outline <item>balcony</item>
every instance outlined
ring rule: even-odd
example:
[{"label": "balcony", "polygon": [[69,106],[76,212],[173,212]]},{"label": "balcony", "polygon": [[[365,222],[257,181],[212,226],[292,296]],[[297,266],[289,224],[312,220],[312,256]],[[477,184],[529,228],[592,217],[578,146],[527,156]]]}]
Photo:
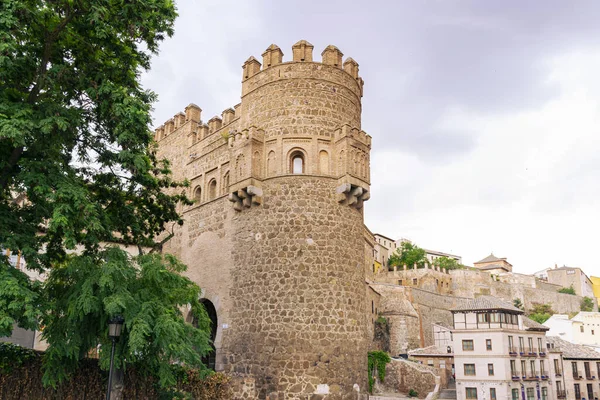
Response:
[{"label": "balcony", "polygon": [[586,379],[589,380],[595,380],[596,378],[596,376],[594,375],[590,375],[592,374],[588,375],[586,373]]},{"label": "balcony", "polygon": [[536,372],[531,372],[533,373],[528,374],[526,378],[524,378],[524,380],[529,381],[535,381],[539,380],[540,377],[539,376]]},{"label": "balcony", "polygon": [[527,348],[525,353],[524,355],[528,357],[537,357],[537,353],[534,348]]},{"label": "balcony", "polygon": [[566,398],[566,392],[563,390],[557,390],[557,398]]},{"label": "balcony", "polygon": [[558,377],[562,377],[562,370],[560,369],[556,369],[555,372],[555,376]]},{"label": "balcony", "polygon": [[538,349],[538,353],[540,357],[546,357],[547,354],[545,350],[543,349]]},{"label": "balcony", "polygon": [[513,346],[509,347],[509,355],[513,356],[517,356],[518,352],[518,349],[515,347],[511,347]]},{"label": "balcony", "polygon": [[515,370],[511,371],[512,380],[515,381],[517,381],[521,379],[521,375],[519,371],[513,371]]},{"label": "balcony", "polygon": [[576,380],[581,380],[584,378],[576,373],[573,374],[573,379]]},{"label": "balcony", "polygon": [[549,376],[545,373],[547,372],[541,372],[541,375],[540,376],[542,380],[548,380],[549,378]]},{"label": "balcony", "polygon": [[525,349],[523,348],[519,348],[519,354],[522,356],[524,356],[526,353]]}]

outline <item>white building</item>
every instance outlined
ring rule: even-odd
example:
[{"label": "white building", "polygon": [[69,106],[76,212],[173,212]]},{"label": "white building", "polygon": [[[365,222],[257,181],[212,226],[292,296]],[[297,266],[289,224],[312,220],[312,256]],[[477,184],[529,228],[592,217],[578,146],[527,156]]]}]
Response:
[{"label": "white building", "polygon": [[[388,258],[399,248],[400,248],[403,242],[413,243],[410,240],[403,238],[395,240],[381,234],[375,233],[374,236],[375,243],[374,250],[374,260],[384,266],[387,266]],[[455,260],[459,263],[462,263],[462,258],[459,256],[435,250],[423,249],[426,253],[426,257],[429,263],[433,263],[437,258],[444,257],[450,258]]]},{"label": "white building", "polygon": [[501,399],[524,400],[545,400],[558,398],[553,390],[545,332],[549,329],[523,316],[523,311],[506,302],[491,296],[481,296],[453,309],[454,327],[452,331],[455,369],[456,373],[456,391],[458,400],[497,400]]},{"label": "white building", "polygon": [[560,314],[556,314],[550,317],[544,324],[550,329],[548,333],[549,336],[555,336],[570,343],[588,346],[600,352],[600,312],[580,312],[571,319],[568,315]]}]

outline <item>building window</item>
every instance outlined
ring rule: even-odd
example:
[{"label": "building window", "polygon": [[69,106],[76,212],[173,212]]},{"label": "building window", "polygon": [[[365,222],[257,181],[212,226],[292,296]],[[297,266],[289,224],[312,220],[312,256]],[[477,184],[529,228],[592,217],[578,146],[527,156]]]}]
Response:
[{"label": "building window", "polygon": [[490,339],[486,339],[486,350],[491,351],[492,349],[492,340]]},{"label": "building window", "polygon": [[481,313],[477,315],[478,317],[478,322],[485,323],[489,323],[489,313]]},{"label": "building window", "polygon": [[466,399],[471,399],[469,400],[477,399],[477,388],[473,388],[467,387],[466,390]]},{"label": "building window", "polygon": [[591,330],[591,334],[594,335],[595,335],[595,334],[594,330]]},{"label": "building window", "polygon": [[402,286],[403,285],[403,281],[401,280],[399,280],[398,283],[398,285]]},{"label": "building window", "polygon": [[433,367],[434,365],[434,364],[433,360],[428,360],[427,363],[427,365]]},{"label": "building window", "polygon": [[580,398],[581,400],[581,395],[580,386],[579,384],[574,384],[574,386],[575,398],[579,400]]},{"label": "building window", "polygon": [[519,337],[519,350],[520,352],[524,352],[524,339],[523,337]]},{"label": "building window", "polygon": [[508,338],[509,352],[511,352],[515,350],[514,348],[513,337],[514,336],[508,336]]},{"label": "building window", "polygon": [[536,361],[532,360],[530,362],[530,373],[532,377],[535,377],[537,375],[535,366],[535,362]]},{"label": "building window", "polygon": [[527,389],[526,391],[527,395],[527,400],[534,400],[534,388],[530,388],[532,387],[528,388]]},{"label": "building window", "polygon": [[591,379],[591,371],[589,362],[584,362],[584,367],[585,375],[587,379]]},{"label": "building window", "polygon": [[543,352],[544,350],[542,343],[542,339],[540,338],[537,339],[538,343],[538,350],[539,352]]},{"label": "building window", "polygon": [[531,352],[533,352],[534,348],[533,342],[533,338],[529,337],[531,338],[528,338],[528,343],[529,347],[528,351]]},{"label": "building window", "polygon": [[489,376],[493,376],[494,374],[494,365],[490,363],[489,365],[488,363],[488,374]]},{"label": "building window", "polygon": [[544,375],[546,375],[545,366],[544,360],[540,360],[540,375],[546,376]]},{"label": "building window", "polygon": [[588,399],[594,399],[593,386],[593,385],[588,383],[587,386],[587,391]]},{"label": "building window", "polygon": [[464,364],[464,375],[467,376],[474,376],[476,375],[475,364]]},{"label": "building window", "polygon": [[473,351],[474,349],[474,347],[473,340],[463,340],[462,343],[462,347],[463,351]]},{"label": "building window", "polygon": [[542,400],[547,400],[548,396],[548,392],[547,387],[542,387],[541,391],[542,393]]},{"label": "building window", "polygon": [[580,326],[580,332],[583,333],[584,333],[584,326]]},{"label": "building window", "polygon": [[512,389],[511,394],[512,392],[512,400],[519,400],[519,390],[517,389]]},{"label": "building window", "polygon": [[293,174],[301,174],[305,173],[305,162],[304,155],[301,151],[296,151],[292,153],[290,160],[291,163],[290,168]]},{"label": "building window", "polygon": [[521,372],[523,377],[527,376],[526,375],[526,362],[525,360],[521,360]]},{"label": "building window", "polygon": [[516,369],[516,361],[514,360],[510,360],[510,364],[511,374],[513,376],[518,376],[518,373]]},{"label": "building window", "polygon": [[572,370],[573,376],[574,378],[578,378],[579,376],[577,362],[572,362]]},{"label": "building window", "polygon": [[412,284],[416,286],[418,282],[417,278],[413,278],[412,282],[414,283]]},{"label": "building window", "polygon": [[490,388],[490,399],[492,400],[496,400],[496,388]]},{"label": "building window", "polygon": [[560,375],[561,373],[559,364],[559,360],[557,359],[555,359],[553,360],[555,373],[556,374]]}]

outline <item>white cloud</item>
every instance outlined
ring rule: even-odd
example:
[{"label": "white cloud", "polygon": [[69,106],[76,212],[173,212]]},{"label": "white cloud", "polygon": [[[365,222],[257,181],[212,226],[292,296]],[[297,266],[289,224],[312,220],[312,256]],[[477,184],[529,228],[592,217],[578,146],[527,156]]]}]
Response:
[{"label": "white cloud", "polygon": [[[475,150],[447,165],[433,166],[401,153],[376,153],[372,155],[373,198],[367,209],[367,222],[373,230],[391,235],[409,237],[422,246],[461,254],[466,262],[471,263],[494,251],[496,255],[508,257],[518,271],[530,272],[560,263],[583,267],[589,273],[598,272],[598,263],[591,251],[597,244],[600,206],[600,78],[596,73],[600,68],[599,48],[563,54],[547,61],[547,82],[560,88],[560,95],[536,108],[508,115],[488,115],[462,107],[451,107],[440,117],[439,126],[443,129],[474,132],[477,142]],[[388,174],[396,173],[396,180]]]}]

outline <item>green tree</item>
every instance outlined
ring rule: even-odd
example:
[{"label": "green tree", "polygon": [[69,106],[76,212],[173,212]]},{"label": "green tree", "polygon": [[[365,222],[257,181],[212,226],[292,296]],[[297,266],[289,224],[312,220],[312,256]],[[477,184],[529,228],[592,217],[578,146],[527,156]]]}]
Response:
[{"label": "green tree", "polygon": [[514,307],[515,307],[522,310],[524,309],[524,306],[521,300],[522,299],[516,298],[513,301],[513,303]]},{"label": "green tree", "polygon": [[410,268],[412,268],[414,264],[417,264],[418,268],[422,268],[427,260],[425,251],[417,246],[409,242],[402,242],[401,246],[389,257],[388,262],[388,266],[390,267],[407,265]]},{"label": "green tree", "polygon": [[533,303],[533,306],[528,315],[529,318],[539,323],[543,323],[556,313],[552,308],[550,304]]},{"label": "green tree", "polygon": [[558,290],[559,293],[561,293],[575,295],[576,293],[574,288],[571,284],[569,288],[564,288],[564,287]]},{"label": "green tree", "polygon": [[445,269],[449,270],[462,269],[466,268],[465,266],[454,259],[445,256],[441,256],[441,257],[436,258],[433,263],[436,266]]},{"label": "green tree", "polygon": [[[5,258],[0,257],[0,335],[9,335],[14,324],[27,328],[35,328],[40,320],[45,324],[44,334],[50,345],[47,356],[45,382],[53,384],[76,366],[79,359],[98,343],[106,344],[107,319],[118,313],[126,315],[125,340],[120,342],[116,359],[144,360],[164,385],[173,381],[164,368],[171,358],[197,365],[198,355],[192,355],[194,345],[201,352],[206,349],[205,322],[197,329],[184,324],[179,306],[189,303],[196,314],[205,319],[197,303],[198,287],[180,274],[184,267],[172,259],[152,254],[131,258],[117,249],[105,250],[102,243],[118,243],[157,250],[173,235],[164,231],[181,222],[176,208],[178,203],[191,204],[183,193],[186,183],[174,182],[170,176],[169,164],[156,158],[150,113],[155,94],[141,87],[139,79],[162,40],[172,34],[176,11],[172,0],[3,0],[0,14],[0,245],[21,253],[29,267],[50,274],[46,285],[30,282],[23,273],[9,266]],[[106,355],[102,352],[101,364],[106,366]],[[153,240],[160,235],[163,240],[157,243]]]},{"label": "green tree", "polygon": [[581,308],[580,306],[581,311],[584,311],[589,312],[594,311],[594,300],[591,298],[586,296],[586,297],[583,298],[581,302]]}]

